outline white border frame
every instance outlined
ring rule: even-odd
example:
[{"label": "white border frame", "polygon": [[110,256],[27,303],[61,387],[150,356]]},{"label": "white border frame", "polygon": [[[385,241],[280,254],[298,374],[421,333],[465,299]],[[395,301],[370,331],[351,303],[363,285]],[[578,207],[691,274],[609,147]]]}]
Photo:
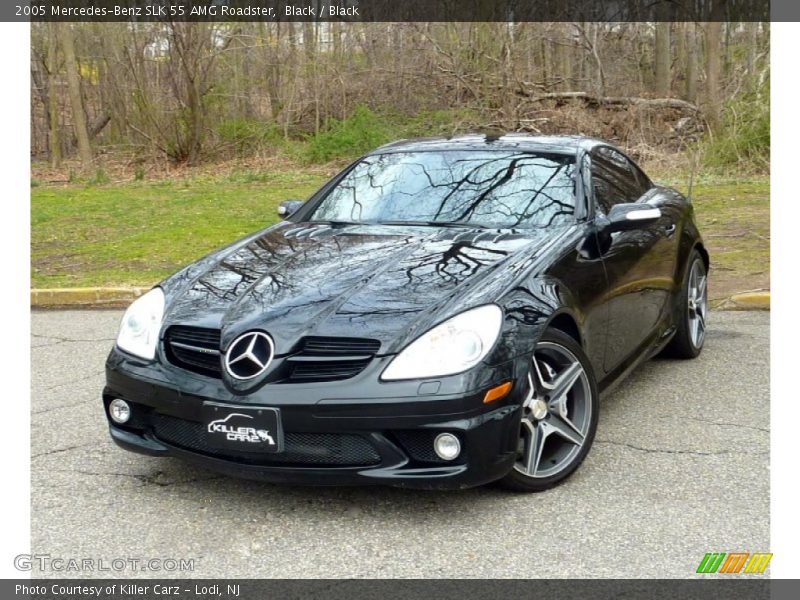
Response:
[{"label": "white border frame", "polygon": [[4,318],[2,351],[3,411],[3,433],[0,437],[0,456],[2,460],[2,522],[0,540],[0,578],[28,578],[30,574],[14,569],[13,557],[30,551],[30,257],[30,24],[0,23],[0,51],[4,89],[0,97],[0,131],[2,135],[0,146],[0,171],[3,175],[3,195],[4,231],[0,239],[0,254],[3,258],[3,277],[2,314]]},{"label": "white border frame", "polygon": [[[797,178],[800,130],[797,108],[800,92],[796,58],[800,55],[800,26],[796,23],[772,23],[771,27],[772,87],[772,197],[771,201],[772,277],[772,323],[781,324],[771,331],[771,430],[771,550],[774,554],[770,569],[774,578],[800,577],[800,495],[797,490],[800,470],[797,443],[797,430],[800,423],[800,395],[795,375],[798,351],[797,282],[799,249],[796,240],[800,223],[800,196]],[[4,267],[3,313],[6,317],[2,364],[4,377],[4,431],[0,439],[0,456],[4,457],[3,505],[0,541],[0,577],[17,578],[27,576],[13,568],[13,556],[30,551],[30,352],[26,350],[30,340],[29,283],[30,215],[29,158],[30,136],[30,86],[29,81],[30,27],[25,24],[1,23],[0,28],[0,52],[5,93],[0,98],[0,131],[4,132],[0,152],[4,191],[4,210],[9,214],[5,235],[0,238]],[[765,515],[752,514],[750,518],[759,519]]]},{"label": "white border frame", "polygon": [[774,554],[770,567],[772,578],[796,578],[800,576],[800,495],[797,488],[800,483],[800,462],[798,458],[798,426],[800,422],[800,394],[797,382],[798,333],[798,254],[797,241],[800,222],[800,194],[798,190],[798,141],[800,134],[797,112],[800,87],[797,70],[797,58],[800,54],[800,23],[772,23],[771,28],[771,172],[771,338],[771,381],[770,400],[771,422],[771,550]]}]

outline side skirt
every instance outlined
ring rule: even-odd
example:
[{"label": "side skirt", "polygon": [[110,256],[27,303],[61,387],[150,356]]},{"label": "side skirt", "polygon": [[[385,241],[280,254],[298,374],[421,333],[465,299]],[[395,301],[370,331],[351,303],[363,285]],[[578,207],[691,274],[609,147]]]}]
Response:
[{"label": "side skirt", "polygon": [[669,342],[677,331],[675,326],[666,324],[659,328],[640,345],[630,356],[611,371],[598,385],[602,399],[610,393],[620,384],[642,363],[657,355]]}]

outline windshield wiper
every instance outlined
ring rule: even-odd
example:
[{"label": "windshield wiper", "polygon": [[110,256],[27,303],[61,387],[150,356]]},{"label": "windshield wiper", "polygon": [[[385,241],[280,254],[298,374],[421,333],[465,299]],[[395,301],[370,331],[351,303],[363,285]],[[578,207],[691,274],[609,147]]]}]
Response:
[{"label": "windshield wiper", "polygon": [[460,222],[436,221],[412,220],[405,221],[403,220],[389,220],[387,221],[377,221],[376,224],[383,225],[398,225],[421,226],[452,228],[483,229],[491,229],[491,227],[484,225],[474,223]]}]

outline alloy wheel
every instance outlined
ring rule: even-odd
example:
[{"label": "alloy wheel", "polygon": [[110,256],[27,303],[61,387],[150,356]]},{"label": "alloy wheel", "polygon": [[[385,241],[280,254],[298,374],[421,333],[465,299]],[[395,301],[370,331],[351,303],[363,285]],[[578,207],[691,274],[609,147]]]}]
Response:
[{"label": "alloy wheel", "polygon": [[532,362],[528,377],[529,390],[523,404],[518,460],[513,468],[526,476],[536,478],[552,477],[569,468],[579,455],[589,433],[594,407],[591,387],[586,373],[579,359],[567,348],[557,343],[544,341],[538,344],[532,358]]},{"label": "alloy wheel", "polygon": [[706,328],[706,321],[708,310],[707,278],[703,264],[700,260],[695,260],[692,266],[689,278],[687,294],[689,327],[689,331],[692,343],[696,348],[700,348],[704,340]]}]

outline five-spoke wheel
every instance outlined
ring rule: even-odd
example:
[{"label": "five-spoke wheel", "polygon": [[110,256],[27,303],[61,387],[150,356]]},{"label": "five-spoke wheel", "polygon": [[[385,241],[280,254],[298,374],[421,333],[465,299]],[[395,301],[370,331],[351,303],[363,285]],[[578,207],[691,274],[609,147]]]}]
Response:
[{"label": "five-spoke wheel", "polygon": [[677,358],[694,358],[699,355],[705,342],[708,313],[707,266],[704,260],[698,251],[694,249],[689,260],[675,310],[677,314],[677,326],[674,336],[664,351],[665,355]]},{"label": "five-spoke wheel", "polygon": [[702,347],[705,335],[708,299],[707,294],[707,277],[704,265],[700,259],[693,263],[689,277],[689,283],[687,293],[687,307],[688,311],[689,327],[692,342],[697,349]]},{"label": "five-spoke wheel", "polygon": [[593,440],[597,422],[597,389],[591,367],[580,346],[570,337],[560,331],[548,330],[537,345],[530,362],[526,397],[523,399],[517,462],[503,482],[516,490],[535,491],[546,489],[556,484],[574,471],[586,455]]}]

